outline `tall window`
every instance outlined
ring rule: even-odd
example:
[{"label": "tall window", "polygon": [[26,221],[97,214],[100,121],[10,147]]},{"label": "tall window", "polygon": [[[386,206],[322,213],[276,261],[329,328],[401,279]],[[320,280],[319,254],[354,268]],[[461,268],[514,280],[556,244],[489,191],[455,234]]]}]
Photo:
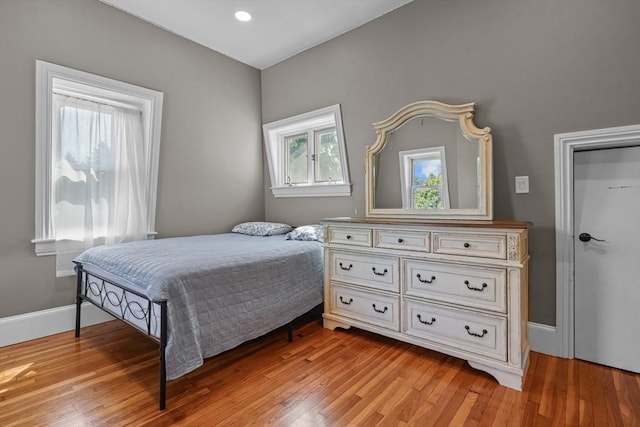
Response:
[{"label": "tall window", "polygon": [[73,273],[71,259],[84,249],[101,244],[144,239],[153,236],[160,116],[162,97],[161,93],[48,63],[37,61],[36,234],[35,242],[37,255],[58,254],[57,275]]},{"label": "tall window", "polygon": [[434,147],[423,149],[400,151],[400,164],[403,208],[412,209],[446,209],[450,207],[448,191],[445,155],[444,147]]},{"label": "tall window", "polygon": [[344,196],[350,194],[344,143],[339,106],[337,105],[264,125],[264,135],[269,165],[273,194],[278,197]]},{"label": "tall window", "polygon": [[144,145],[141,114],[138,109],[118,107],[106,104],[53,93],[52,145],[52,225],[57,240],[67,240],[87,243],[87,246],[129,240],[140,240],[146,237],[146,225],[147,209],[144,192],[144,164],[138,161],[144,158]]}]

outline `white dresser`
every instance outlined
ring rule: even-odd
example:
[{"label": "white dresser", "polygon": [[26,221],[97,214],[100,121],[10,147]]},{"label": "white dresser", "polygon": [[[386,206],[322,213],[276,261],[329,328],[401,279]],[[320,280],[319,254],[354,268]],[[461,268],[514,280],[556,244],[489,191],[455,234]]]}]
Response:
[{"label": "white dresser", "polygon": [[511,221],[441,221],[365,218],[333,218],[326,220],[324,294],[325,299],[324,326],[329,329],[356,327],[464,359],[474,368],[488,372],[501,384],[521,391],[528,363],[529,347],[527,337],[528,305],[528,276],[527,223]]}]

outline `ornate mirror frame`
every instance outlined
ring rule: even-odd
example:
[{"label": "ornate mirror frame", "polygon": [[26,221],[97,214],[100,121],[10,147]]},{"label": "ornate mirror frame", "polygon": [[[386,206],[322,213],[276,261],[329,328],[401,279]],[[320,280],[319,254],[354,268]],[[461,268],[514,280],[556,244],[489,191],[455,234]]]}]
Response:
[{"label": "ornate mirror frame", "polygon": [[[386,217],[426,219],[458,219],[491,220],[493,216],[492,144],[491,128],[478,128],[474,123],[474,103],[451,105],[435,101],[420,101],[405,106],[385,120],[373,123],[377,136],[375,143],[367,148],[365,171],[366,201],[365,211],[367,217]],[[479,183],[478,208],[435,209],[375,208],[375,184],[376,180],[375,159],[376,154],[380,153],[387,142],[388,134],[402,126],[410,120],[420,117],[434,117],[447,121],[458,121],[459,127],[463,135],[469,140],[478,142],[478,175]]]}]

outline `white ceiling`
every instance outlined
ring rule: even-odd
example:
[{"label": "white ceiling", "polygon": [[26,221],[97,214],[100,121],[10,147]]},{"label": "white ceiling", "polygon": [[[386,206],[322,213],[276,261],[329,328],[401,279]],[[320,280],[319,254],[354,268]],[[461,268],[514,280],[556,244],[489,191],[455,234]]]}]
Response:
[{"label": "white ceiling", "polygon": [[[351,30],[412,1],[408,0],[99,0],[160,27],[259,69],[263,69]],[[253,20],[245,23],[235,20],[234,13],[238,10],[244,10],[253,14]]]}]

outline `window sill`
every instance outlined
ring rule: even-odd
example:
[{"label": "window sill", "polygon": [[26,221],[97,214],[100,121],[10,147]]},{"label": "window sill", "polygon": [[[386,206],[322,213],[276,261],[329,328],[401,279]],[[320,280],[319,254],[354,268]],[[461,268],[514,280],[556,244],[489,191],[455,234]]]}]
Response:
[{"label": "window sill", "polygon": [[351,195],[351,184],[330,184],[326,185],[307,185],[276,187],[271,187],[271,189],[275,198],[290,197],[347,197]]},{"label": "window sill", "polygon": [[[56,239],[32,239],[31,243],[35,244],[35,252],[37,256],[46,256],[57,255],[56,248]],[[154,231],[147,233],[146,240],[153,240],[158,233]]]},{"label": "window sill", "polygon": [[37,256],[43,256],[54,255],[56,254],[55,247],[55,239],[35,239],[30,242],[35,243],[35,252]]}]

